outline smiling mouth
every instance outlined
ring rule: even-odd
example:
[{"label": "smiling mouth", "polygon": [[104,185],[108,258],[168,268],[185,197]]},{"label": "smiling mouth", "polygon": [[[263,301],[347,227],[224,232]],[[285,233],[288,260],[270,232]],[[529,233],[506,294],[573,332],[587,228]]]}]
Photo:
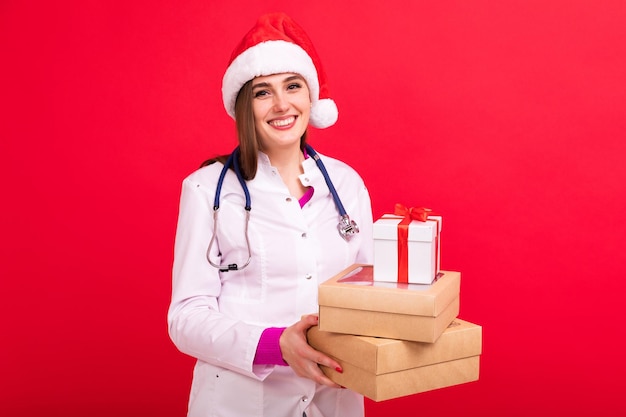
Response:
[{"label": "smiling mouth", "polygon": [[269,122],[270,125],[276,127],[286,127],[294,123],[296,119],[295,115],[284,119],[279,119],[273,120]]}]

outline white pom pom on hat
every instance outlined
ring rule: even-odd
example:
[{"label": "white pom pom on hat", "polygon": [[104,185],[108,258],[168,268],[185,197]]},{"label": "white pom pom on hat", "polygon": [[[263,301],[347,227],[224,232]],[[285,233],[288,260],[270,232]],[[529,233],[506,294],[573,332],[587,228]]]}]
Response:
[{"label": "white pom pom on hat", "polygon": [[324,128],[332,126],[338,119],[338,110],[334,101],[329,97],[326,76],[318,56],[307,34],[290,17],[283,13],[272,13],[261,16],[254,27],[248,32],[232,53],[228,67],[223,78],[222,87],[223,102],[227,112],[231,117],[235,118],[235,101],[240,90],[245,83],[258,76],[263,76],[281,73],[298,73],[306,80],[310,93],[312,104],[309,123],[315,128]]}]

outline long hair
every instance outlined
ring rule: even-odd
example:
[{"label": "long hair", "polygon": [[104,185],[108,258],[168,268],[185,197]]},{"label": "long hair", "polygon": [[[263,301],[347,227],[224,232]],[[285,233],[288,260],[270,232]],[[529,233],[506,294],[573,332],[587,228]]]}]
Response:
[{"label": "long hair", "polygon": [[[235,117],[238,140],[240,150],[239,155],[239,163],[242,175],[245,180],[251,180],[256,176],[257,168],[259,145],[255,127],[255,122],[252,102],[253,98],[252,91],[252,79],[243,85],[237,96],[235,106]],[[201,167],[217,162],[225,163],[229,155],[221,155],[205,161],[201,164]],[[308,134],[308,128],[301,137],[300,142],[300,147],[302,151],[305,147]]]},{"label": "long hair", "polygon": [[256,133],[254,115],[252,103],[252,79],[244,84],[238,94],[235,105],[235,117],[240,153],[239,161],[242,174],[245,180],[250,180],[254,178],[257,170],[258,154],[259,146]]}]

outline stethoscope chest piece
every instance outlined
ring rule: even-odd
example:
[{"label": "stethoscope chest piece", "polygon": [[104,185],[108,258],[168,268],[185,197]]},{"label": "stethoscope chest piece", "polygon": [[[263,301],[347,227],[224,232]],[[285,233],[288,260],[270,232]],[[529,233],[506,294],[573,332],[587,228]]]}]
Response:
[{"label": "stethoscope chest piece", "polygon": [[337,226],[340,235],[344,240],[349,241],[352,236],[359,233],[359,229],[355,221],[350,219],[347,214],[342,216],[340,221]]}]

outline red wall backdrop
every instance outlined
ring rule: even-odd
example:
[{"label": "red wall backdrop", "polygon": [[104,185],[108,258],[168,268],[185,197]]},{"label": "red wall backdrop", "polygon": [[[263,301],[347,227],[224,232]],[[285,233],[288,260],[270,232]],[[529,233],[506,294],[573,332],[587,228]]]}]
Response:
[{"label": "red wall backdrop", "polygon": [[93,416],[184,415],[193,361],[176,350],[167,337],[165,317],[169,298],[173,240],[181,180],[204,159],[234,147],[234,125],[222,109],[220,91],[221,79],[231,49],[262,11],[286,10],[308,30],[325,64],[341,116],[335,128],[312,132],[312,142],[319,150],[345,160],[361,172],[370,189],[375,217],[392,209],[394,202],[431,207],[444,215],[442,266],[462,272],[461,317],[485,327],[480,381],[382,403],[366,402],[367,416],[414,415],[464,416],[623,415],[626,407],[621,397],[625,369],[623,333],[624,250],[626,195],[626,4],[622,1],[329,1],[303,2],[263,1],[117,1],[21,2],[0,2],[0,136],[2,212],[0,312],[2,316],[0,415]]}]

